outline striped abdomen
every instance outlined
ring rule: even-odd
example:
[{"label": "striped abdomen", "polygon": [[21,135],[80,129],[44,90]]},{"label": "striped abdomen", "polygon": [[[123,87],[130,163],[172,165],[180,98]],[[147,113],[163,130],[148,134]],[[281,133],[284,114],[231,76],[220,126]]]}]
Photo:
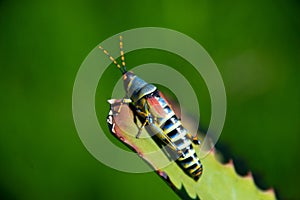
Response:
[{"label": "striped abdomen", "polygon": [[159,94],[155,94],[154,98],[155,97],[158,101],[160,105],[163,109],[165,113],[165,117],[157,120],[158,125],[171,140],[175,144],[177,148],[184,153],[176,160],[177,163],[184,171],[187,174],[195,180],[199,179],[202,173],[202,165],[192,145],[191,140],[187,137],[188,131],[182,126],[181,122],[177,117],[173,111],[163,97],[162,98]]}]

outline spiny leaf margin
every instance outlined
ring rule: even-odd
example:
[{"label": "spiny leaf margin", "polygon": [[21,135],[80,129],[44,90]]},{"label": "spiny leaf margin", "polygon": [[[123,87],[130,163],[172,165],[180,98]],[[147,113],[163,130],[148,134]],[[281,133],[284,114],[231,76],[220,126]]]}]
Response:
[{"label": "spiny leaf margin", "polygon": [[[276,199],[273,189],[271,189],[264,191],[257,188],[250,173],[244,177],[237,174],[232,161],[226,164],[223,164],[219,161],[222,157],[222,155],[214,150],[208,153],[208,155],[203,159],[201,161],[204,167],[204,172],[201,178],[196,182],[184,173],[174,161],[169,165],[161,169],[156,166],[157,158],[148,157],[146,152],[159,150],[159,148],[155,142],[151,139],[137,139],[132,136],[132,132],[137,134],[138,129],[132,120],[133,116],[122,116],[122,111],[118,115],[118,117],[122,118],[123,123],[127,124],[126,131],[124,131],[124,127],[120,128],[115,120],[115,110],[119,110],[119,103],[115,101],[110,101],[111,107],[107,122],[110,130],[113,135],[135,152],[154,169],[159,176],[183,199],[202,199],[206,200],[215,199],[236,199],[251,200],[255,199],[260,200],[272,200]],[[123,112],[128,114],[129,107],[125,103],[122,107],[123,111],[127,109],[127,112]],[[200,148],[198,145],[193,147],[199,152]],[[166,159],[165,155],[161,153],[162,159]],[[143,131],[142,135],[147,135],[147,131]]]}]

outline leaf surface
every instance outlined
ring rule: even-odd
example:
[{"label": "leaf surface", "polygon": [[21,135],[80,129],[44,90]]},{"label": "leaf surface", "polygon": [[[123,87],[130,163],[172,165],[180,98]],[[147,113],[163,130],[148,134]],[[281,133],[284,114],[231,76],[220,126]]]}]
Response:
[{"label": "leaf surface", "polygon": [[[201,178],[197,181],[195,181],[183,172],[181,168],[173,161],[172,163],[164,152],[154,141],[149,135],[146,130],[143,130],[140,138],[136,140],[135,136],[138,132],[138,127],[141,124],[135,124],[133,119],[134,117],[129,107],[125,104],[120,108],[119,100],[112,100],[108,102],[111,104],[111,110],[108,117],[108,124],[113,135],[128,146],[150,165],[163,180],[183,199],[200,199],[209,200],[213,199],[228,200],[232,200],[236,199],[241,200],[275,200],[275,195],[272,189],[265,191],[260,190],[254,183],[251,173],[244,177],[238,175],[235,171],[234,166],[232,161],[226,164],[220,163],[221,155],[212,150],[205,158],[201,159],[204,170]],[[200,146],[194,145],[196,152],[200,152]]]}]

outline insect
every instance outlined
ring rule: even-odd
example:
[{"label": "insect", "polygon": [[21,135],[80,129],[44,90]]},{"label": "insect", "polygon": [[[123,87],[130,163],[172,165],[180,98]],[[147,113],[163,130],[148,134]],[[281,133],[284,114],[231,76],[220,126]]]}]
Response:
[{"label": "insect", "polygon": [[126,95],[123,99],[119,100],[120,106],[117,112],[120,112],[123,104],[128,104],[128,105],[134,114],[134,116],[140,120],[141,124],[135,138],[139,138],[144,128],[147,127],[147,130],[150,135],[155,135],[163,144],[168,145],[173,153],[177,156],[177,163],[185,173],[196,181],[201,177],[203,170],[202,165],[192,145],[192,142],[197,145],[201,145],[197,137],[188,132],[183,126],[180,119],[176,115],[171,106],[161,92],[152,84],[148,83],[134,74],[133,72],[127,71],[125,61],[123,47],[123,40],[121,35],[120,37],[120,45],[121,65],[104,49],[100,45],[99,47],[117,67],[121,72],[123,76],[123,81]]}]

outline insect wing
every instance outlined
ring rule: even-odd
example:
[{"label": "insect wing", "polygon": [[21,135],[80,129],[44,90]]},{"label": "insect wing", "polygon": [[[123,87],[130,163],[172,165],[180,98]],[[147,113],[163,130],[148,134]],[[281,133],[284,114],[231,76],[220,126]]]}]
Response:
[{"label": "insect wing", "polygon": [[167,98],[165,97],[161,91],[159,91],[159,95],[166,103],[174,112],[176,115],[176,116],[180,118],[181,116],[180,107],[181,106],[174,101],[171,101]]},{"label": "insect wing", "polygon": [[167,114],[164,110],[164,108],[159,101],[157,97],[153,96],[148,98],[147,99],[147,103],[149,107],[150,112],[156,117],[159,118],[164,118],[168,115]]}]

